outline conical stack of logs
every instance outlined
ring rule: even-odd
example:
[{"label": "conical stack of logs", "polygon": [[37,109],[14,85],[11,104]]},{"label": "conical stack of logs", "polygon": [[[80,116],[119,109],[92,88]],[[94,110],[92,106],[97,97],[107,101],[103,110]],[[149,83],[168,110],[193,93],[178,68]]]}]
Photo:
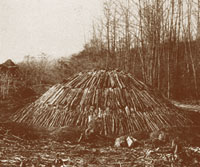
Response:
[{"label": "conical stack of logs", "polygon": [[93,70],[95,71],[79,73],[68,79],[64,82],[53,86],[37,100],[14,114],[12,118],[15,121],[48,128],[54,127],[73,126],[78,126],[82,128],[87,128],[90,117],[97,117],[102,121],[101,134],[104,135],[120,135],[138,131],[152,131],[167,127],[179,127],[191,124],[191,122],[182,112],[178,110],[159,93],[135,78],[131,74],[127,74],[121,71],[113,70]]}]

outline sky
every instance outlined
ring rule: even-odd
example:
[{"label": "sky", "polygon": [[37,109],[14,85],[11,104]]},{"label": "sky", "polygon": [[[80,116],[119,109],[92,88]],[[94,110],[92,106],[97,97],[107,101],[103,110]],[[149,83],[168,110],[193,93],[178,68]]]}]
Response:
[{"label": "sky", "polygon": [[23,57],[27,55],[36,56],[44,52],[54,58],[65,56],[69,56],[74,53],[77,53],[82,50],[85,42],[89,39],[89,35],[92,28],[92,21],[97,18],[101,15],[102,0],[0,0],[0,63],[1,63],[8,59],[11,59],[15,62],[19,62],[23,60]]}]

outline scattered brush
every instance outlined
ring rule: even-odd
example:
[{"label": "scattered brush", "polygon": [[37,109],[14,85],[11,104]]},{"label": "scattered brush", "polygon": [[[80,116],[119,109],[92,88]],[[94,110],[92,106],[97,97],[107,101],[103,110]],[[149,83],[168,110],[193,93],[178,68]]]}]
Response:
[{"label": "scattered brush", "polygon": [[59,142],[65,141],[74,142],[78,142],[79,139],[82,133],[84,133],[83,130],[77,127],[63,127],[59,128],[56,128],[52,129],[50,134],[51,138],[57,141],[61,141]]},{"label": "scattered brush", "polygon": [[21,139],[30,140],[34,140],[43,138],[47,136],[48,136],[48,131],[46,129],[40,128],[25,124],[25,123],[8,122],[3,122],[5,123],[0,123],[0,128],[4,130],[4,134],[9,134],[13,136],[13,135]]}]

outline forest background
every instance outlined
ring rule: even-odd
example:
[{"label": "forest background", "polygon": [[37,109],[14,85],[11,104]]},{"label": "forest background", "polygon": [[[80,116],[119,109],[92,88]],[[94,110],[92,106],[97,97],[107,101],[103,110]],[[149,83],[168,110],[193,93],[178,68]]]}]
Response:
[{"label": "forest background", "polygon": [[64,57],[56,59],[50,59],[48,54],[42,53],[39,55],[28,55],[24,56],[24,60],[18,64],[23,74],[23,79],[28,87],[40,84],[48,84],[52,85],[56,83],[61,82],[68,77],[78,72],[93,69],[115,69],[122,70],[131,74],[152,87],[161,91],[168,98],[177,100],[194,99],[199,99],[200,81],[200,0],[110,0],[105,0],[103,7],[103,16],[94,20],[91,35],[91,39],[85,42],[84,49],[80,52],[69,57]]}]

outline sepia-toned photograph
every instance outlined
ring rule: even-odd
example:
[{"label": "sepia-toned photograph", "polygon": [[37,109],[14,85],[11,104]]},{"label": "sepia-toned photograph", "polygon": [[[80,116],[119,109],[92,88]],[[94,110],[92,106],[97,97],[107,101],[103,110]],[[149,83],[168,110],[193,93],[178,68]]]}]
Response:
[{"label": "sepia-toned photograph", "polygon": [[0,0],[0,167],[200,167],[200,0]]}]

